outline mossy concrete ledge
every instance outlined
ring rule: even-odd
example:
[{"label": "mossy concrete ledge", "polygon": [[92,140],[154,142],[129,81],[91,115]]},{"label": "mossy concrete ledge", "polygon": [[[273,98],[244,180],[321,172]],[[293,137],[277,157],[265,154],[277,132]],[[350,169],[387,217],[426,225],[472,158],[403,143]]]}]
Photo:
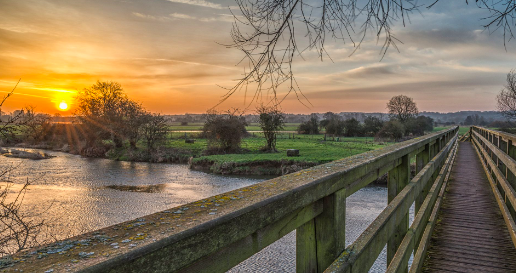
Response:
[{"label": "mossy concrete ledge", "polygon": [[4,259],[0,264],[2,272],[90,272],[224,272],[296,228],[303,240],[298,239],[297,252],[299,271],[324,271],[345,249],[343,225],[345,217],[345,198],[373,181],[378,177],[402,164],[404,156],[413,156],[425,150],[430,145],[450,140],[457,131],[456,127],[376,150],[317,166],[250,186],[149,215],[34,249],[28,250]]}]

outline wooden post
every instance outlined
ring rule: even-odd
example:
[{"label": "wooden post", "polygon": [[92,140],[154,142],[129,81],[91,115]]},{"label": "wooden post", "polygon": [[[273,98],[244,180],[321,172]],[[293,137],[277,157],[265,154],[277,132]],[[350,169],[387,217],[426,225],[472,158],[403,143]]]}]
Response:
[{"label": "wooden post", "polygon": [[[388,172],[388,202],[390,203],[403,189],[409,182],[410,178],[410,161],[408,155],[402,156],[402,163],[398,166]],[[408,212],[403,218],[393,234],[388,240],[387,245],[387,265],[391,262],[408,229],[409,223]]]},{"label": "wooden post", "polygon": [[[507,143],[506,148],[506,152],[511,158],[516,159],[516,148],[513,144],[512,140],[508,140]],[[512,187],[514,189],[516,189],[516,174],[514,174],[508,169],[510,168],[506,168],[506,177],[509,183]],[[516,208],[512,207],[509,203],[510,203],[509,201],[507,205],[508,207],[510,212],[514,220],[515,218],[516,220]]]},{"label": "wooden post", "polygon": [[[420,172],[429,161],[430,159],[430,145],[426,144],[424,150],[416,155],[416,175]],[[415,213],[416,215],[426,196],[427,193],[424,188],[423,190],[420,194],[416,199],[415,206]]]},{"label": "wooden post", "polygon": [[346,192],[344,188],[328,196],[323,198],[323,212],[318,216],[297,229],[296,234],[296,272],[323,272],[345,249],[345,223],[346,201]]}]

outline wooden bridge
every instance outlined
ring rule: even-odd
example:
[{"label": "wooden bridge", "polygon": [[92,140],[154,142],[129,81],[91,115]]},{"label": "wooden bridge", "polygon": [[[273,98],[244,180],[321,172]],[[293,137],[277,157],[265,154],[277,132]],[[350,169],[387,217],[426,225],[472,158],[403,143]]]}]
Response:
[{"label": "wooden bridge", "polygon": [[[269,180],[264,182],[133,220],[15,255],[12,259],[3,261],[3,271],[16,272],[145,272],[224,272],[296,229],[296,272],[367,272],[387,245],[387,272],[516,272],[516,226],[514,222],[516,203],[516,136],[473,126],[468,133],[459,139],[458,126],[418,138]],[[388,172],[388,205],[361,235],[350,245],[345,245],[346,198]],[[409,210],[414,206],[415,218],[409,222]],[[415,174],[411,176],[411,163],[415,164]]]}]

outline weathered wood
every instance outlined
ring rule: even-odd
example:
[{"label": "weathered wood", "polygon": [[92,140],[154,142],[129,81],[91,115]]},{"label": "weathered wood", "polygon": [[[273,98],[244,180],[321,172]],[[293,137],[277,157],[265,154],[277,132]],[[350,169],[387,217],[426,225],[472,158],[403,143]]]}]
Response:
[{"label": "weathered wood", "polygon": [[[423,265],[424,261],[427,256],[427,252],[430,242],[430,238],[435,227],[435,224],[437,220],[437,216],[441,206],[449,179],[451,171],[452,166],[450,166],[450,170],[445,177],[444,184],[439,191],[435,204],[432,210],[422,234],[420,235],[420,239],[416,239],[419,241],[419,245],[416,249],[414,256],[413,262],[410,268],[409,273],[420,273]],[[450,164],[453,164],[457,153],[458,147],[456,146],[455,154],[452,159]]]},{"label": "weathered wood", "polygon": [[451,165],[455,156],[457,148],[457,144],[456,144],[448,157],[436,180],[435,181],[432,186],[429,193],[425,199],[420,211],[415,216],[413,223],[404,238],[392,261],[388,266],[386,273],[402,272],[406,272],[408,268],[408,262],[413,250],[417,249],[416,242],[419,242],[425,228],[426,228],[428,221],[437,199],[443,185],[448,179],[451,168]]},{"label": "weathered wood", "polygon": [[[410,178],[410,161],[408,155],[402,157],[402,163],[388,173],[388,203],[392,202],[397,195],[404,189],[409,182]],[[406,232],[407,232],[409,223],[408,212],[407,212],[389,239],[387,243],[387,263],[390,263],[396,252]]]},{"label": "weathered wood", "polygon": [[[516,190],[516,174],[512,173],[507,167],[505,168],[506,172],[505,174],[508,182],[514,190],[515,188]],[[515,159],[516,159],[516,148],[513,144],[512,140],[507,140],[507,148],[506,153],[510,158]],[[509,209],[513,219],[516,219],[516,208],[510,206]]]},{"label": "weathered wood", "polygon": [[[475,138],[474,140],[477,145],[475,148],[477,153],[479,157],[485,159],[481,161],[483,166],[486,173],[491,172],[494,174],[494,179],[492,175],[487,176],[491,186],[497,202],[501,211],[514,245],[516,248],[516,225],[512,216],[506,205],[507,198],[509,200],[513,208],[516,207],[516,192],[508,183],[506,179],[503,175],[499,169],[494,166],[495,164],[490,158],[486,157],[486,153],[485,150],[477,148],[481,145]],[[501,186],[505,193],[505,200],[501,195],[497,186],[497,184]],[[488,166],[492,167],[490,172]]]},{"label": "weathered wood", "polygon": [[346,190],[345,189],[336,192],[329,196],[323,198],[323,212],[313,220],[315,221],[317,260],[317,271],[322,272],[331,264],[346,247],[345,240],[345,234]]},{"label": "weathered wood", "polygon": [[316,247],[315,224],[315,220],[312,219],[300,227],[296,231],[296,272],[303,273],[317,273],[317,254]]},{"label": "weathered wood", "polygon": [[360,236],[357,240],[344,251],[332,264],[325,272],[355,272],[359,273],[368,271],[391,236],[395,233],[396,228],[403,220],[415,199],[421,190],[428,182],[437,167],[445,160],[457,138],[456,134],[450,141],[448,145],[441,151],[429,162],[392,201]]},{"label": "weathered wood", "polygon": [[[488,180],[483,172],[482,161],[475,155],[474,146],[470,143],[464,142],[459,145],[459,149],[449,184],[438,218],[431,242],[423,272],[512,272],[516,251],[512,245],[510,237],[506,229],[503,219],[499,213],[495,198],[491,192]],[[498,257],[496,262],[483,263],[487,257]],[[418,255],[416,252],[415,261]]]},{"label": "weathered wood", "polygon": [[225,272],[238,264],[242,261],[250,257],[272,243],[281,238],[290,232],[302,226],[306,223],[314,222],[312,220],[323,212],[323,202],[320,200],[294,212],[290,215],[273,224],[269,225],[242,239],[228,246],[217,251],[213,254],[185,268],[181,269],[181,272],[187,272],[198,273]]},{"label": "weathered wood", "polygon": [[[425,148],[423,151],[416,155],[416,174],[420,172],[430,159],[430,146],[428,143],[426,146],[425,144]],[[426,196],[426,194],[425,189],[423,189],[420,195],[416,198],[415,205],[415,212],[416,214],[419,210]]]},{"label": "weathered wood", "polygon": [[[97,244],[69,250],[69,255],[52,254],[42,259],[26,258],[27,263],[17,263],[13,269],[22,269],[27,272],[44,269],[65,267],[73,271],[94,272],[170,272],[189,269],[213,266],[214,272],[228,268],[287,232],[298,227],[305,228],[304,223],[314,221],[316,240],[323,234],[325,238],[316,253],[318,259],[325,260],[318,253],[336,253],[344,234],[336,232],[338,224],[333,223],[327,227],[322,224],[330,218],[319,216],[321,221],[312,219],[313,215],[291,217],[306,210],[314,212],[309,207],[322,201],[325,205],[321,215],[332,210],[326,204],[334,203],[336,192],[341,191],[344,196],[351,194],[385,172],[399,165],[401,158],[421,149],[431,143],[437,143],[445,133],[457,133],[458,127],[447,130],[427,135],[419,138],[332,162],[266,181],[244,188],[194,202],[162,212],[142,217],[141,221],[145,226],[134,226],[133,221],[96,231],[111,236],[116,235],[120,241],[143,232],[151,239],[139,241],[137,247],[113,249],[109,245]],[[369,249],[373,255],[365,255],[361,252],[358,258],[368,260],[363,265],[367,267],[370,261],[374,261],[383,247],[395,228],[406,215],[412,203],[439,164],[444,160],[444,156],[437,155],[391,203],[375,222],[378,226],[370,227],[378,237],[374,238],[372,234],[363,234],[363,239],[352,245],[357,249]],[[97,255],[93,258],[74,261],[79,252],[91,252],[99,253],[109,252],[110,256]],[[229,250],[237,246],[242,248],[242,253],[232,255]],[[85,234],[71,240],[93,237],[95,234]],[[440,153],[448,153],[451,146],[447,145]],[[339,209],[331,214],[338,215],[346,210]],[[218,265],[213,257],[225,261]],[[335,238],[333,242],[327,240],[326,236]],[[130,225],[132,230],[123,230]],[[318,233],[319,226],[324,233]]]},{"label": "weathered wood", "polygon": [[[493,173],[497,180],[497,183],[503,191],[505,195],[506,200],[508,200],[513,208],[516,208],[516,193],[515,189],[511,186],[494,161],[488,155],[487,151],[483,147],[480,150],[481,153],[487,161]],[[500,150],[495,146],[489,143],[487,145],[488,149],[493,149],[492,151],[501,159],[504,164],[509,163],[505,165],[512,171],[513,166],[516,170],[516,161],[511,158]],[[475,138],[473,139],[477,146],[478,147],[482,147],[479,141],[486,141],[479,133],[475,132],[476,136],[479,140]]]}]

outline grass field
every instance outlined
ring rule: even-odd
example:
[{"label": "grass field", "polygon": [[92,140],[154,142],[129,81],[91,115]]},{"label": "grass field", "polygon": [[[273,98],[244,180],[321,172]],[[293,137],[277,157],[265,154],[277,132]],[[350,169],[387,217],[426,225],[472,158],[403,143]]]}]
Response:
[{"label": "grass field", "polygon": [[[204,123],[190,123],[187,125],[180,125],[180,123],[173,123],[173,124],[169,126],[169,130],[172,131],[195,131],[202,130]],[[298,126],[299,126],[299,123],[286,123],[282,131],[296,131]],[[245,128],[249,131],[261,131],[261,128],[260,128],[258,123],[251,123],[250,125]]]},{"label": "grass field", "polygon": [[[471,126],[460,126],[459,129],[459,135],[462,135],[468,132],[470,127]],[[450,127],[434,127],[433,133],[434,132],[440,131],[444,129],[448,128]]]},{"label": "grass field", "polygon": [[[373,138],[369,137],[343,138],[339,138],[339,142],[331,140],[324,141],[324,135],[295,135],[295,139],[288,139],[288,134],[280,134],[277,140],[277,153],[266,153],[259,151],[266,143],[264,138],[260,137],[253,137],[243,138],[241,147],[246,151],[239,154],[234,154],[203,156],[193,159],[196,161],[207,159],[216,162],[249,162],[267,160],[289,160],[318,163],[324,163],[383,147],[391,143],[381,143],[373,142]],[[186,144],[183,139],[169,141],[168,145],[189,150],[194,150],[199,153],[206,148],[207,144],[205,139],[196,139],[195,144]],[[300,150],[300,157],[287,157],[286,152],[287,149],[296,149]]]}]

